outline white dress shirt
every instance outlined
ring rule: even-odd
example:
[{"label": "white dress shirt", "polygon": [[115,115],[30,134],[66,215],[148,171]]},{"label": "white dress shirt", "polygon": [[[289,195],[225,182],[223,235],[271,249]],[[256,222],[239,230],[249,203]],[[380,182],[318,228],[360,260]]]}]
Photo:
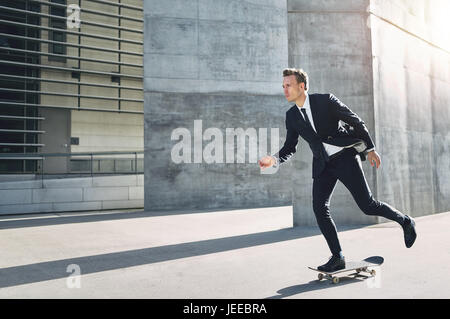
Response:
[{"label": "white dress shirt", "polygon": [[[301,116],[305,119],[303,113],[300,109],[304,108],[306,112],[310,122],[315,132],[317,133],[314,123],[313,117],[311,111],[311,107],[309,101],[309,96],[305,91],[306,98],[303,106],[301,107],[297,106],[300,112]],[[323,144],[325,149],[328,155],[330,156],[342,150],[343,148],[344,147],[335,146],[330,144],[324,143]]]}]

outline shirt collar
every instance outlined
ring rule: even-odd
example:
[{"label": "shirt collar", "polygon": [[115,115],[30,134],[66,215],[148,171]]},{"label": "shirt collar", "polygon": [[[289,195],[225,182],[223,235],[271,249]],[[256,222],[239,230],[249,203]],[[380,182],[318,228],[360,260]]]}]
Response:
[{"label": "shirt collar", "polygon": [[310,109],[309,96],[305,91],[306,98],[303,106],[304,107],[299,107],[296,103],[296,105],[300,111],[302,108],[309,109]]}]

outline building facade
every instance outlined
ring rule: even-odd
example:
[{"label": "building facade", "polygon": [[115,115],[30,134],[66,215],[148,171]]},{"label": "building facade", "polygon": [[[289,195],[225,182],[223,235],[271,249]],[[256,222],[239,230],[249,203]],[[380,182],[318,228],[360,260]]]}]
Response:
[{"label": "building facade", "polygon": [[[94,0],[50,0],[46,1],[24,0],[3,0],[0,7],[0,174],[40,174],[64,174],[90,171],[107,173],[135,169],[137,164],[142,171],[142,159],[133,163],[126,154],[99,158],[93,162],[89,156],[49,156],[44,160],[31,154],[74,154],[106,152],[134,152],[143,150],[143,93],[142,88],[143,68],[142,64],[143,48],[143,2],[139,0],[98,1]],[[7,157],[6,154],[24,154]]]}]

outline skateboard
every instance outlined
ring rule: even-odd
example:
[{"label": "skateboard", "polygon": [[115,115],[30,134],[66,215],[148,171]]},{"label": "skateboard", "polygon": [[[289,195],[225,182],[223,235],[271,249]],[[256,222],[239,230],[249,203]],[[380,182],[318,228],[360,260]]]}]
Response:
[{"label": "skateboard", "polygon": [[334,276],[340,273],[352,271],[356,271],[356,274],[363,272],[369,273],[372,277],[376,275],[376,271],[373,269],[369,269],[369,267],[374,267],[379,266],[384,263],[384,258],[380,256],[373,256],[367,258],[362,261],[355,262],[353,261],[346,262],[346,268],[332,272],[325,272],[313,267],[307,267],[310,269],[319,272],[318,277],[319,281],[325,278],[331,280],[333,284],[339,283],[339,277]]}]

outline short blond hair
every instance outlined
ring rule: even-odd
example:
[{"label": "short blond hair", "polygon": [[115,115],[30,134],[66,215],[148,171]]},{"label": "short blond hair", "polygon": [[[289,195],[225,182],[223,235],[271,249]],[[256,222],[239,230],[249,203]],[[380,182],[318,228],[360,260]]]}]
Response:
[{"label": "short blond hair", "polygon": [[302,69],[292,68],[285,68],[283,71],[283,77],[289,76],[294,74],[297,81],[297,83],[304,83],[305,87],[305,90],[308,90],[308,83],[309,81],[307,73]]}]

